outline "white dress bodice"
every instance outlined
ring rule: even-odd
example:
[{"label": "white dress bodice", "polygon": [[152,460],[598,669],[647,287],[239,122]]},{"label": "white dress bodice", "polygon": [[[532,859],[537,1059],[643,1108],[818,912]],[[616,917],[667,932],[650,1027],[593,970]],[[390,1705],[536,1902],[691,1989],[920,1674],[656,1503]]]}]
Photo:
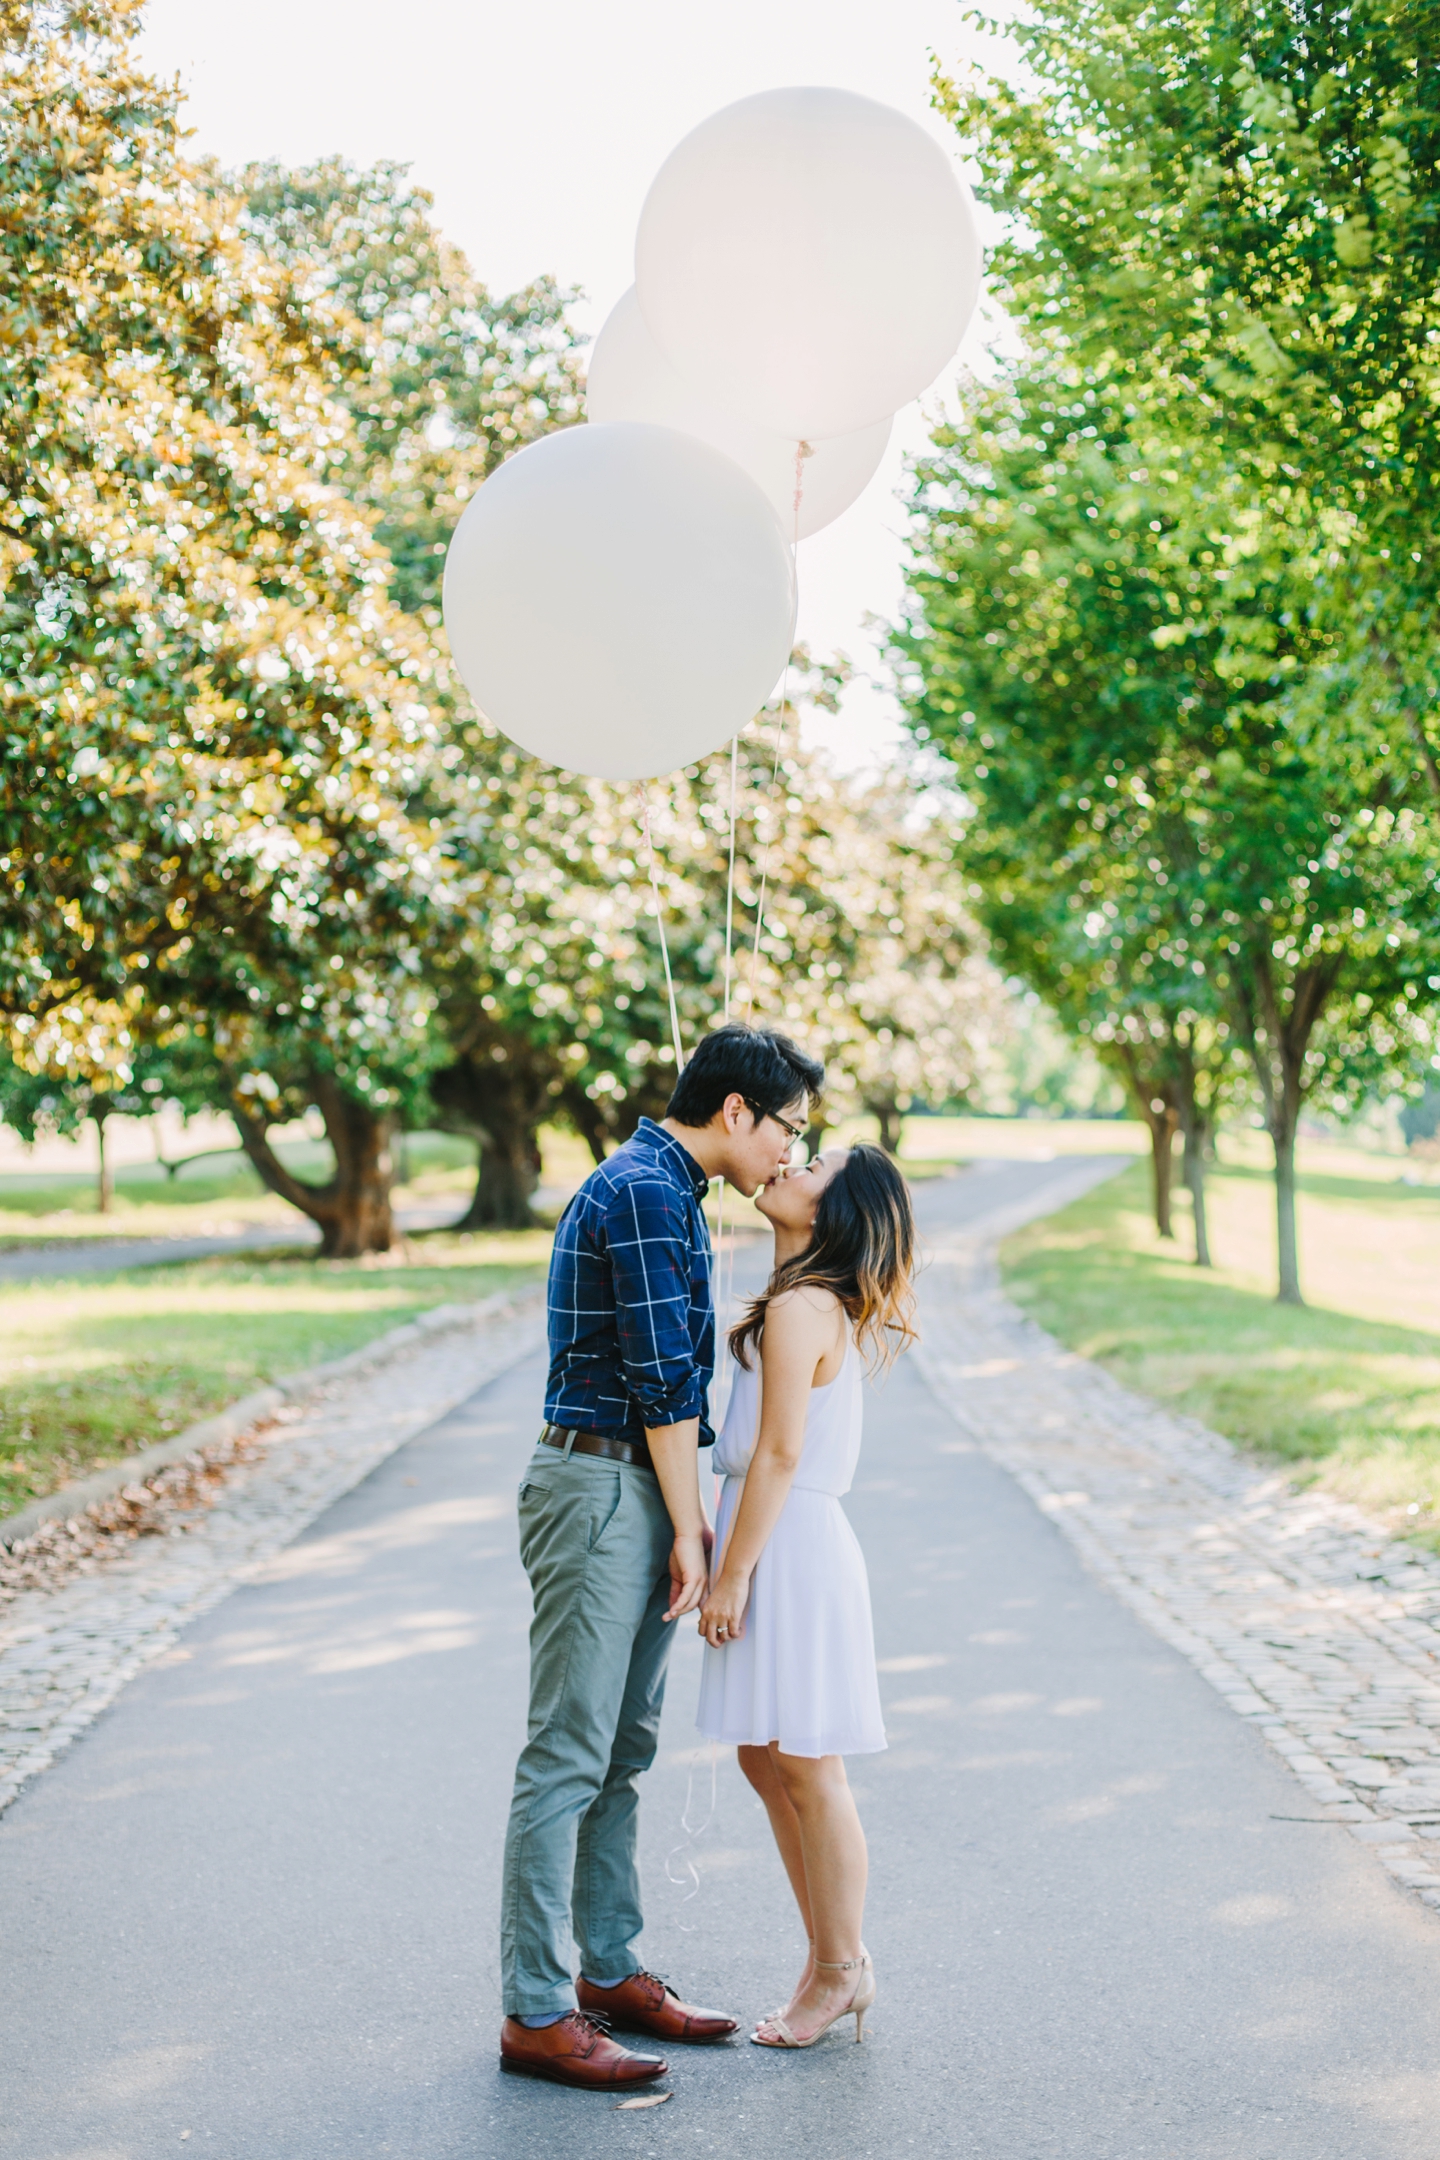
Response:
[{"label": "white dress bodice", "polygon": [[[848,1343],[840,1370],[832,1381],[810,1392],[802,1455],[792,1489],[819,1491],[838,1497],[851,1490],[862,1439],[863,1405],[861,1362],[852,1339]],[[757,1349],[752,1345],[750,1369],[733,1360],[731,1392],[723,1424],[714,1447],[713,1469],[722,1476],[744,1478],[758,1437],[762,1397],[762,1373]]]}]

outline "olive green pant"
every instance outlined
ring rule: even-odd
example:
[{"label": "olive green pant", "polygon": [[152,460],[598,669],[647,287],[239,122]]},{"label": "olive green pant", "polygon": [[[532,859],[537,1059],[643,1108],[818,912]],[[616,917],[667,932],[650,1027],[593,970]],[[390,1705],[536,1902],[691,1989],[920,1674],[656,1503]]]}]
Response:
[{"label": "olive green pant", "polygon": [[658,1481],[649,1469],[541,1447],[527,1469],[519,1494],[521,1556],[533,1590],[528,1741],[519,1758],[505,1849],[502,1900],[502,1983],[506,2015],[540,2016],[573,2008],[572,1930],[583,1972],[604,1980],[638,1969],[642,1917],[636,1855],[639,1774],[654,1761],[673,1624],[663,1622],[670,1596],[668,1563],[673,1533]]}]

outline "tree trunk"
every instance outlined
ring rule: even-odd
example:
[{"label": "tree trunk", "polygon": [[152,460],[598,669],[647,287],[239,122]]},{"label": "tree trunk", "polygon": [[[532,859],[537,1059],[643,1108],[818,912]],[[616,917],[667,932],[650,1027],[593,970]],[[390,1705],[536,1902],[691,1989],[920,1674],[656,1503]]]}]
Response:
[{"label": "tree trunk", "polygon": [[1295,1153],[1297,1118],[1286,1127],[1272,1131],[1275,1165],[1278,1273],[1277,1302],[1300,1307],[1304,1304],[1299,1277],[1296,1211]]},{"label": "tree trunk", "polygon": [[564,1109],[571,1122],[590,1150],[594,1162],[598,1166],[606,1160],[613,1134],[599,1106],[589,1097],[578,1083],[572,1082],[565,1085],[562,1097]]},{"label": "tree trunk", "polygon": [[1167,1105],[1159,1115],[1151,1114],[1148,1118],[1151,1142],[1152,1195],[1155,1224],[1160,1237],[1170,1239],[1174,1237],[1172,1199],[1173,1183],[1173,1148],[1176,1126],[1173,1110]]},{"label": "tree trunk", "polygon": [[1204,1121],[1195,1116],[1188,1124],[1182,1119],[1183,1150],[1183,1176],[1191,1197],[1195,1247],[1195,1265],[1207,1268],[1212,1265],[1207,1223],[1204,1150]]},{"label": "tree trunk", "polygon": [[98,1154],[97,1204],[100,1215],[109,1214],[112,1209],[114,1185],[112,1168],[109,1161],[106,1143],[106,1122],[110,1113],[108,1105],[98,1102],[93,1102],[89,1113],[96,1130]]},{"label": "tree trunk", "polygon": [[1310,1040],[1342,971],[1343,956],[1329,955],[1297,971],[1292,983],[1289,1013],[1281,1011],[1267,946],[1257,944],[1246,957],[1249,963],[1243,974],[1237,964],[1234,974],[1238,1029],[1256,1074],[1274,1154],[1277,1221],[1277,1302],[1303,1305],[1299,1276],[1295,1199],[1295,1146],[1304,1092],[1304,1067]]},{"label": "tree trunk", "polygon": [[522,1229],[535,1225],[530,1203],[539,1181],[541,1157],[535,1131],[513,1131],[480,1139],[477,1182],[470,1206],[454,1228],[460,1231],[488,1229]]},{"label": "tree trunk", "polygon": [[1172,1061],[1175,1069],[1174,1100],[1183,1146],[1183,1176],[1191,1196],[1196,1266],[1211,1267],[1206,1210],[1205,1170],[1207,1150],[1210,1145],[1212,1120],[1199,1106],[1193,1033],[1185,1037],[1172,1021]]},{"label": "tree trunk", "polygon": [[335,1175],[321,1187],[293,1176],[277,1158],[267,1139],[269,1119],[255,1108],[255,1098],[232,1093],[232,1110],[245,1152],[266,1185],[320,1226],[323,1257],[348,1258],[391,1249],[394,1233],[391,1205],[393,1121],[341,1087],[331,1074],[313,1074],[312,1087],[335,1158]]},{"label": "tree trunk", "polygon": [[1158,1080],[1153,1073],[1142,1070],[1135,1045],[1124,1039],[1109,1046],[1109,1062],[1119,1071],[1149,1132],[1151,1144],[1152,1203],[1157,1232],[1163,1238],[1173,1238],[1172,1186],[1173,1182],[1173,1143],[1178,1124],[1173,1089],[1168,1081]]},{"label": "tree trunk", "polygon": [[539,1127],[552,1110],[558,1083],[551,1063],[520,1040],[477,1026],[469,1046],[453,1064],[432,1075],[428,1087],[447,1129],[467,1132],[475,1138],[479,1152],[477,1183],[469,1208],[454,1227],[458,1230],[528,1228],[536,1222],[529,1203],[540,1178]]},{"label": "tree trunk", "polygon": [[876,1117],[879,1129],[879,1144],[886,1153],[893,1157],[898,1157],[903,1133],[903,1116],[893,1096],[870,1099],[866,1104],[867,1110]]},{"label": "tree trunk", "polygon": [[1162,1094],[1155,1086],[1134,1078],[1134,1094],[1150,1135],[1152,1179],[1152,1206],[1158,1236],[1173,1239],[1173,1144],[1178,1125],[1177,1113],[1168,1085]]}]

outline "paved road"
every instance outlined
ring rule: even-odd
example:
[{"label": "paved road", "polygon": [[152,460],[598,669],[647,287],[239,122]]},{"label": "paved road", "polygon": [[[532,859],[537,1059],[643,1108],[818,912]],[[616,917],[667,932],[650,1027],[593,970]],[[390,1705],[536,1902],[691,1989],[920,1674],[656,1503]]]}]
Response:
[{"label": "paved road", "polygon": [[[290,1222],[262,1224],[228,1235],[188,1238],[170,1237],[134,1238],[103,1236],[0,1249],[0,1280],[25,1280],[60,1277],[179,1262],[221,1254],[273,1248],[319,1245],[319,1228],[297,1212]],[[452,1201],[399,1211],[395,1219],[402,1233],[440,1229],[457,1220],[458,1202]]]},{"label": "paved road", "polygon": [[[1034,2160],[1433,2160],[1439,2114],[1440,1930],[1334,1825],[1314,1822],[1299,1786],[1191,1669],[1087,1577],[1055,1530],[903,1367],[872,1399],[862,1473],[850,1507],[870,1560],[892,1749],[855,1767],[874,1863],[868,1932],[881,1994],[864,2049],[835,2038],[800,2061],[739,2046],[678,2056],[667,2106],[622,2116],[603,2099],[501,2078],[496,2071],[495,1889],[511,1765],[522,1732],[527,1598],[514,1550],[511,1496],[536,1425],[539,1370],[532,1363],[494,1384],[388,1461],[268,1571],[188,1631],[181,1660],[154,1670],[0,1821],[0,2153],[18,2160],[142,2160],[181,2149],[229,2160],[559,2160],[717,2152],[890,2160],[910,2154]],[[710,1773],[690,1731],[698,1658],[689,1634],[677,1644],[661,1763],[647,1781],[645,1829],[653,1960],[704,1999],[754,2015],[781,1997],[802,1945],[758,1811],[728,1761],[718,1767],[715,1814],[693,1845],[701,1889],[684,1897],[681,1817],[708,1812]],[[1060,1165],[1006,1166],[926,1193],[935,1227],[1037,1193]]]}]

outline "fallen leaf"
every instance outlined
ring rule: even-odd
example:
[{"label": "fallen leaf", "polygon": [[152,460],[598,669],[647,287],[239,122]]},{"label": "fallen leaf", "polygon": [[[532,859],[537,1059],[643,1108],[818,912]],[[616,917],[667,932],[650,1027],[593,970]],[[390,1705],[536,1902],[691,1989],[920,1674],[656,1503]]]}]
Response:
[{"label": "fallen leaf", "polygon": [[617,2111],[628,2110],[647,2109],[666,2103],[672,2095],[670,2092],[662,2092],[624,2100],[617,2104]]}]

